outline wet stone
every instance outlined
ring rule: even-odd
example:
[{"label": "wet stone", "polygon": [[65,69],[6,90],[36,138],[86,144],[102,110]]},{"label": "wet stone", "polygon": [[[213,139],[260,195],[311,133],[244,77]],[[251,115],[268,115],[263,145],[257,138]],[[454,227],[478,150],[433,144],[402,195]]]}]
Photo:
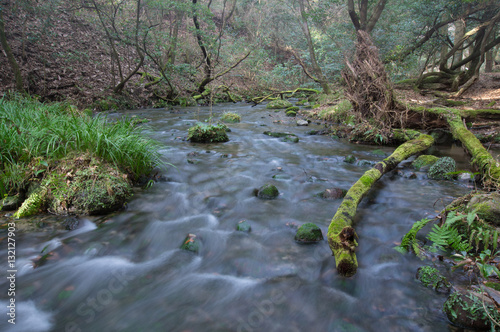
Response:
[{"label": "wet stone", "polygon": [[295,236],[295,241],[302,244],[307,244],[316,243],[323,240],[323,236],[321,230],[318,226],[313,223],[306,223],[302,225],[298,228],[298,229]]},{"label": "wet stone", "polygon": [[200,245],[198,240],[195,234],[188,234],[183,243],[180,247],[180,249],[193,252],[196,253],[198,253]]},{"label": "wet stone", "polygon": [[259,189],[257,193],[258,198],[267,200],[274,199],[279,196],[279,192],[275,185],[270,184],[266,184],[259,188]]},{"label": "wet stone", "polygon": [[251,227],[249,223],[245,220],[241,220],[243,221],[239,221],[236,227],[237,232],[238,231],[245,232],[249,232],[251,231]]}]

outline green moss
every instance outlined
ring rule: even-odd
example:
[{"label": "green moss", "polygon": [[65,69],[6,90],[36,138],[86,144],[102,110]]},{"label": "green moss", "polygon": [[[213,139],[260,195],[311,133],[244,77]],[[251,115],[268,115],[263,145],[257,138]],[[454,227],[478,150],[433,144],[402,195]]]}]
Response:
[{"label": "green moss", "polygon": [[323,236],[321,230],[318,226],[313,223],[306,223],[299,227],[296,233],[295,237],[295,241],[306,244],[311,243],[315,243],[320,241],[323,240]]},{"label": "green moss", "polygon": [[422,155],[418,157],[413,161],[412,166],[414,169],[419,170],[424,167],[430,167],[436,163],[439,159],[437,156],[429,155]]},{"label": "green moss", "polygon": [[496,105],[496,101],[494,100],[490,102],[487,106],[488,107],[494,107],[492,106]]},{"label": "green moss", "polygon": [[242,120],[241,119],[240,115],[237,114],[232,112],[225,112],[221,117],[221,121],[227,123],[238,123]]},{"label": "green moss", "polygon": [[228,128],[226,125],[222,124],[210,125],[199,123],[198,124],[188,129],[188,135],[187,139],[192,142],[203,143],[211,143],[226,142],[230,140],[227,134]]},{"label": "green moss", "polygon": [[450,291],[451,285],[445,277],[441,275],[437,269],[430,266],[422,266],[417,270],[417,274],[416,278],[426,287],[431,287],[436,290]]},{"label": "green moss", "polygon": [[297,112],[299,109],[300,108],[296,106],[293,106],[286,108],[285,112],[288,113],[290,111],[292,111]]},{"label": "green moss", "polygon": [[356,161],[356,157],[352,155],[349,155],[344,158],[344,162],[351,164],[354,164]]},{"label": "green moss", "polygon": [[297,135],[289,133],[277,132],[266,131],[262,134],[269,136],[278,138],[282,137],[295,136]]},{"label": "green moss", "polygon": [[443,306],[443,310],[451,322],[457,325],[468,328],[477,329],[485,329],[490,327],[491,325],[490,317],[496,321],[500,321],[500,314],[492,304],[493,303],[484,302],[472,292],[468,293],[458,291],[451,294],[445,302]]},{"label": "green moss", "polygon": [[299,138],[297,136],[293,135],[288,135],[282,138],[284,139],[281,139],[285,142],[299,143],[297,142],[299,142]]},{"label": "green moss", "polygon": [[456,168],[456,164],[454,160],[450,157],[441,157],[432,165],[427,174],[430,179],[452,179],[453,176],[449,173],[455,172]]},{"label": "green moss", "polygon": [[289,101],[285,100],[277,99],[278,100],[274,100],[268,103],[266,107],[268,109],[286,109],[293,106]]},{"label": "green moss", "polygon": [[296,112],[294,111],[287,111],[286,114],[286,116],[290,117],[294,117],[296,116]]},{"label": "green moss", "polygon": [[251,231],[251,227],[249,223],[245,220],[241,220],[243,221],[239,221],[236,227],[237,232],[238,231],[245,232],[249,232]]},{"label": "green moss", "polygon": [[185,239],[183,243],[180,247],[180,249],[197,253],[199,252],[200,246],[199,240],[197,238],[195,234],[188,234]]},{"label": "green moss", "polygon": [[487,282],[486,281],[485,286],[493,289],[497,291],[500,291],[500,283],[492,282]]},{"label": "green moss", "polygon": [[268,183],[268,184],[263,185],[258,191],[257,196],[258,198],[270,200],[268,199],[274,199],[279,196],[279,192],[277,188],[273,185]]}]

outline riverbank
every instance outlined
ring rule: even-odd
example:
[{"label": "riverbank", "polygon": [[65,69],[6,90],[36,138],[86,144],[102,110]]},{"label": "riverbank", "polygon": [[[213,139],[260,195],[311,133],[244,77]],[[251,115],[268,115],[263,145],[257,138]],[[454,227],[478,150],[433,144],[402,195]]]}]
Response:
[{"label": "riverbank", "polygon": [[142,127],[137,119],[127,118],[110,123],[106,117],[86,113],[67,103],[41,103],[34,99],[13,95],[11,99],[4,98],[0,100],[0,183],[1,206],[3,211],[17,210],[13,216],[17,218],[24,218],[38,213],[47,212],[58,215],[96,215],[109,213],[122,208],[132,195],[132,186],[140,184],[145,185],[151,177],[151,173],[154,168],[164,165],[158,152],[160,146],[156,142],[141,135]]}]

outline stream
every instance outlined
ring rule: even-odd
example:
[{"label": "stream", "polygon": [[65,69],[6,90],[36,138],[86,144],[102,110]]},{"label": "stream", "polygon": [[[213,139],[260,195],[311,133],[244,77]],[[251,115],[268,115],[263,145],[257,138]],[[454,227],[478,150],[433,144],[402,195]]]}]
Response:
[{"label": "stream", "polygon": [[[380,149],[388,156],[395,148],[353,144],[327,136],[307,135],[307,131],[323,129],[322,125],[312,123],[306,127],[296,127],[295,119],[283,117],[283,113],[243,103],[203,107],[125,111],[111,114],[110,118],[135,115],[151,119],[146,134],[165,145],[161,152],[165,161],[171,164],[164,173],[165,179],[134,195],[126,210],[109,216],[97,226],[91,219],[80,218],[79,228],[71,231],[44,231],[28,234],[16,233],[16,325],[9,324],[5,312],[0,322],[0,331],[329,331],[447,331],[452,329],[441,309],[446,297],[420,284],[415,278],[417,267],[433,262],[422,261],[413,255],[402,255],[393,249],[416,220],[433,216],[455,198],[469,191],[471,185],[465,182],[428,180],[424,173],[417,172],[417,179],[410,179],[394,174],[386,174],[360,204],[356,218],[359,270],[353,278],[338,277],[326,238],[327,228],[341,201],[322,199],[316,195],[327,188],[348,188],[371,166],[343,162],[352,153],[358,160],[377,161],[385,157],[373,152]],[[187,129],[198,121],[210,121],[228,110],[241,115],[242,123],[230,124],[229,142],[218,144],[195,144],[185,141]],[[295,227],[307,222],[314,222],[322,229],[325,240],[315,245],[301,245],[294,241]],[[435,155],[454,157],[460,170],[469,168],[463,149],[454,145],[433,147]],[[268,182],[277,185],[280,195],[276,200],[260,200],[253,191]],[[180,250],[180,246],[188,233],[196,234],[202,243],[198,254]],[[300,139],[299,143],[284,142],[280,139],[263,135],[264,130],[295,133]],[[0,303],[4,311],[11,298],[7,296],[8,282],[2,277]],[[235,231],[236,224],[242,220],[248,221],[252,229],[250,233]],[[45,264],[33,268],[33,259],[48,252]],[[8,270],[5,249],[1,263],[2,275]],[[0,236],[5,244],[6,231],[1,230]]]}]

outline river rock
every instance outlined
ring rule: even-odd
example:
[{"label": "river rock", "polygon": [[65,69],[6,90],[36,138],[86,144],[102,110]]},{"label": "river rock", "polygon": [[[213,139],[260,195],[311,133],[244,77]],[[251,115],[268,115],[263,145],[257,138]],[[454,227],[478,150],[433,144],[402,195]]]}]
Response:
[{"label": "river rock", "polygon": [[265,199],[267,200],[274,199],[279,196],[279,192],[277,188],[273,185],[268,183],[259,188],[258,192],[257,193],[257,197],[261,199]]},{"label": "river rock", "polygon": [[245,232],[249,232],[251,231],[251,227],[249,223],[245,220],[241,220],[243,221],[239,221],[236,227],[237,232],[238,231]]},{"label": "river rock", "polygon": [[297,143],[299,142],[299,138],[297,136],[293,135],[288,135],[284,137],[283,136],[282,141],[287,142]]},{"label": "river rock", "polygon": [[16,195],[14,196],[8,196],[1,200],[0,203],[1,210],[6,211],[12,211],[18,209],[21,205],[23,201],[23,197],[20,196],[22,195]]},{"label": "river rock", "polygon": [[324,239],[321,230],[318,226],[313,223],[306,223],[301,226],[298,229],[295,236],[295,241],[304,244],[316,243]]},{"label": "river rock", "polygon": [[356,161],[356,157],[352,155],[349,155],[345,157],[343,161],[350,164],[354,164]]},{"label": "river rock", "polygon": [[451,294],[445,302],[443,306],[443,310],[449,319],[453,324],[464,328],[482,330],[490,329],[491,323],[488,317],[483,306],[483,299],[484,301],[484,305],[492,317],[498,320],[500,315],[494,306],[492,300],[473,291],[462,289],[459,290]]},{"label": "river rock", "polygon": [[196,253],[198,253],[200,245],[196,235],[194,234],[188,234],[185,239],[183,243],[180,247],[180,249],[193,252]]},{"label": "river rock", "polygon": [[478,216],[485,221],[490,223],[496,226],[500,226],[500,192],[493,192],[486,194],[480,194],[473,196],[467,206],[470,211],[476,210]]},{"label": "river rock", "polygon": [[292,106],[293,106],[292,103],[286,100],[276,99],[278,100],[274,100],[268,103],[266,106],[267,109],[286,109]]},{"label": "river rock", "polygon": [[451,285],[445,277],[441,275],[437,269],[433,267],[429,266],[423,266],[418,268],[416,276],[416,279],[420,281],[423,285],[427,287],[431,287],[438,292],[449,293],[451,289]]},{"label": "river rock", "polygon": [[297,125],[298,126],[308,126],[308,121],[300,119],[299,120],[298,119],[296,123]]},{"label": "river rock", "polygon": [[456,168],[456,162],[450,157],[442,157],[437,160],[429,170],[427,174],[429,178],[437,180],[442,179],[452,179],[453,175],[447,173],[455,172]]},{"label": "river rock", "polygon": [[326,189],[320,194],[322,198],[327,199],[333,200],[338,199],[345,197],[347,190],[338,188],[329,188],[331,189]]},{"label": "river rock", "polygon": [[422,169],[423,170],[422,168],[427,169],[428,169],[438,161],[439,159],[438,157],[431,155],[420,155],[420,156],[416,158],[413,162],[411,166],[417,171]]}]

